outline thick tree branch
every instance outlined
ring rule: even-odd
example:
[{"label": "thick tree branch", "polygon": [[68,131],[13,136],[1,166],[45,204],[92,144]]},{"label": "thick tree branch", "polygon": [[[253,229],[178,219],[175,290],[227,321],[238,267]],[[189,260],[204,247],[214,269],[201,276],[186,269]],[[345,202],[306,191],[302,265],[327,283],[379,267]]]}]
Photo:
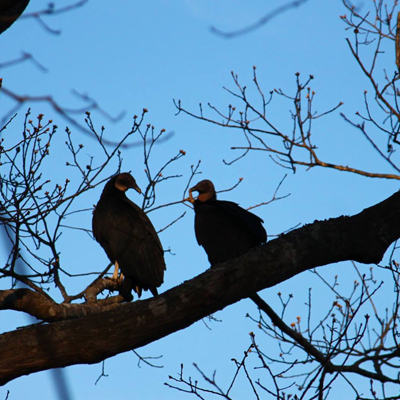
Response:
[{"label": "thick tree branch", "polygon": [[122,305],[116,309],[72,320],[52,323],[47,325],[33,326],[2,334],[0,338],[0,385],[18,377],[37,371],[77,364],[93,364],[117,354],[143,346],[188,326],[208,315],[250,296],[255,292],[275,285],[309,269],[346,260],[353,260],[364,263],[376,263],[380,261],[389,245],[400,237],[400,193],[396,193],[386,200],[352,217],[340,217],[307,225],[255,249],[241,257],[208,270],[199,276],[152,299]]}]

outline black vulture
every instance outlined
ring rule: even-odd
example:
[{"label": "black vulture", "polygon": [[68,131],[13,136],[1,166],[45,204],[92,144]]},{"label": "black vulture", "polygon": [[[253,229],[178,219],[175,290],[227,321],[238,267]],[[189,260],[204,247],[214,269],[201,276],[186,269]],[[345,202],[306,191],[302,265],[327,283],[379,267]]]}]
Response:
[{"label": "black vulture", "polygon": [[[194,206],[195,216],[195,233],[198,244],[202,246],[206,252],[211,266],[230,260],[248,252],[252,248],[258,246],[267,241],[267,234],[262,224],[263,220],[252,213],[242,208],[236,203],[228,201],[217,200],[215,189],[213,183],[209,180],[203,180],[189,190],[191,200]],[[194,200],[192,194],[195,190],[199,193],[198,198]]]},{"label": "black vulture", "polygon": [[113,279],[118,280],[118,266],[125,278],[120,293],[128,300],[132,300],[131,287],[135,290],[140,298],[142,290],[150,290],[154,296],[158,294],[157,289],[163,282],[164,270],[166,269],[163,249],[157,234],[151,222],[143,210],[130,200],[125,193],[130,187],[141,193],[141,191],[137,185],[135,179],[128,173],[120,173],[109,180],[106,184],[93,214],[92,227],[93,235],[103,248],[111,262],[115,264]]}]

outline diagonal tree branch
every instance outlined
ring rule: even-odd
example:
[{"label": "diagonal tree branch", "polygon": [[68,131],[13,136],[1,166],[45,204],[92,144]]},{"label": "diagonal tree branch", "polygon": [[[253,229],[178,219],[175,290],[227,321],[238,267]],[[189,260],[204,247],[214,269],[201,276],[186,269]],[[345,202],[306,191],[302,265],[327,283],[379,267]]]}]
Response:
[{"label": "diagonal tree branch", "polygon": [[43,370],[77,364],[93,364],[120,353],[140,347],[187,327],[206,316],[250,296],[255,292],[275,285],[309,269],[346,260],[353,260],[364,263],[378,263],[391,243],[400,237],[400,192],[352,217],[341,217],[313,223],[305,226],[255,249],[241,257],[210,269],[195,278],[152,299],[122,305],[116,309],[72,320],[57,322],[46,325],[33,326],[0,335],[0,385],[20,376]]},{"label": "diagonal tree branch", "polygon": [[258,308],[266,313],[273,323],[276,326],[284,333],[286,334],[294,340],[301,346],[303,347],[305,351],[313,357],[325,368],[329,371],[333,371],[333,365],[331,361],[305,338],[303,335],[287,325],[285,323],[265,301],[257,294],[254,294],[249,297],[257,306]]}]

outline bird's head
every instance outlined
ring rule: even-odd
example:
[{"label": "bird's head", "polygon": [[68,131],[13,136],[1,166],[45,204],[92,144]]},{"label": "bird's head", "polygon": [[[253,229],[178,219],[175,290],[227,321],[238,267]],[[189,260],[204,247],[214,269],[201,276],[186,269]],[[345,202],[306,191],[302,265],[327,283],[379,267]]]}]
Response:
[{"label": "bird's head", "polygon": [[134,178],[128,173],[120,173],[115,177],[115,181],[114,184],[117,189],[123,192],[127,192],[126,191],[131,188],[135,190],[140,194],[141,190],[138,186]]},{"label": "bird's head", "polygon": [[192,200],[193,198],[192,192],[196,190],[199,194],[197,198],[199,201],[204,202],[208,200],[214,200],[216,199],[216,195],[215,188],[213,184],[210,180],[202,180],[193,187],[189,189],[189,195]]}]

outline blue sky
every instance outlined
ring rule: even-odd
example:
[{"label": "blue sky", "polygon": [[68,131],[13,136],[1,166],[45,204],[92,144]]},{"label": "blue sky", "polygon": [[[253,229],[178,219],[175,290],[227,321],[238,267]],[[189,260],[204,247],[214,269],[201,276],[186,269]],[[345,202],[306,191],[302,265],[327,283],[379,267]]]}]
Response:
[{"label": "blue sky", "polygon": [[[316,93],[315,110],[322,112],[344,102],[340,111],[351,117],[363,107],[363,92],[370,89],[349,51],[345,38],[352,35],[338,16],[346,13],[341,2],[318,2],[310,0],[302,6],[279,16],[254,32],[228,40],[212,33],[209,26],[225,30],[238,29],[251,23],[282,2],[197,1],[191,0],[134,2],[126,1],[108,2],[91,0],[84,6],[73,11],[44,19],[50,27],[61,30],[61,35],[51,35],[32,19],[21,19],[0,37],[0,63],[16,58],[24,51],[31,53],[49,72],[42,71],[29,62],[0,70],[4,87],[19,94],[52,95],[63,107],[76,108],[85,106],[71,92],[75,90],[94,98],[111,116],[125,115],[115,124],[98,113],[91,113],[96,126],[104,125],[109,139],[118,140],[130,129],[133,115],[147,107],[146,123],[173,133],[172,138],[154,150],[154,170],[183,149],[187,155],[171,166],[170,173],[184,175],[181,179],[172,180],[159,189],[159,204],[180,200],[190,172],[190,166],[201,160],[201,174],[196,181],[207,178],[213,180],[218,190],[230,187],[241,177],[245,178],[237,189],[219,196],[248,207],[270,199],[286,172],[270,160],[266,153],[253,153],[231,166],[222,163],[238,156],[230,147],[244,144],[241,133],[201,122],[182,114],[177,116],[172,99],[180,99],[184,107],[197,112],[199,103],[210,103],[223,109],[236,101],[222,87],[234,89],[230,71],[237,73],[241,82],[251,90],[253,66],[257,66],[259,81],[265,93],[279,88],[292,95],[295,91],[295,73],[299,71],[304,79],[311,74],[316,77],[311,84]],[[191,397],[163,386],[169,375],[176,376],[183,362],[187,374],[199,379],[192,364],[197,363],[209,375],[216,369],[220,385],[228,385],[235,371],[231,358],[240,359],[250,343],[248,333],[256,328],[246,316],[247,312],[257,315],[256,307],[247,299],[215,315],[221,322],[201,322],[137,351],[144,356],[164,356],[155,363],[165,366],[159,369],[137,364],[137,357],[131,352],[119,355],[105,362],[107,377],[94,384],[101,372],[101,365],[68,367],[65,372],[74,399],[182,399]],[[351,215],[386,198],[399,188],[395,181],[369,179],[347,173],[320,169],[306,170],[299,168],[296,174],[289,173],[279,193],[290,197],[253,211],[263,219],[270,238],[296,225],[343,215]],[[193,214],[187,207],[176,205],[149,215],[158,230],[187,210],[185,218],[160,235],[164,248],[170,248],[173,254],[166,254],[167,270],[161,292],[197,275],[209,267],[205,253],[197,245],[193,230]],[[336,113],[316,121],[314,127],[315,140],[324,160],[378,172],[392,172],[376,155],[369,144]],[[66,230],[61,241],[61,259],[64,267],[71,272],[102,270],[108,262],[104,252],[86,233]],[[55,181],[64,181],[67,176],[64,128],[69,125],[77,141],[85,144],[86,156],[101,157],[93,141],[58,115],[44,103],[31,103],[32,115],[43,113],[60,127],[47,173]],[[321,310],[328,308],[334,298],[326,295],[326,288],[310,273],[305,273],[276,287],[263,291],[262,296],[278,308],[277,292],[295,294],[296,304],[289,309],[288,322],[304,312],[310,286]],[[28,399],[57,398],[51,373],[43,372],[18,379],[0,389],[0,399],[10,390],[10,399]],[[145,184],[141,147],[123,151],[124,168],[131,171],[140,186]],[[271,107],[271,119],[282,128],[291,129],[290,102],[276,97]],[[338,273],[344,290],[351,287],[355,275],[349,263],[325,267],[321,270],[329,280]],[[2,329],[6,331],[27,323],[26,316],[3,311]],[[5,135],[17,135],[21,130],[28,103],[21,108]],[[81,207],[91,206],[97,202],[102,188],[97,188],[80,198]],[[242,376],[234,390],[234,398],[247,398],[249,388]],[[0,94],[0,116],[4,115],[15,105],[5,96]],[[89,230],[91,224],[90,212],[70,222]],[[83,289],[85,280],[69,279],[68,288],[72,294]],[[36,0],[27,8],[26,13],[47,7],[47,1]],[[388,51],[387,70],[394,71],[394,59]],[[84,112],[73,115],[78,123],[84,124]],[[269,349],[276,356],[280,351],[274,342]],[[140,204],[140,196],[131,192],[131,199]],[[57,6],[71,4],[66,1],[58,1]],[[258,370],[253,373],[262,378],[262,373]]]}]

